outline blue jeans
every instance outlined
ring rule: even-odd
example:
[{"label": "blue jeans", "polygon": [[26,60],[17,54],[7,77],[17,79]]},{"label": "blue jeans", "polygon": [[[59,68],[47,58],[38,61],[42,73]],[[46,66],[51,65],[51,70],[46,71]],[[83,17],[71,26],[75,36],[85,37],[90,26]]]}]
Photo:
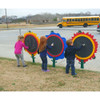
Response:
[{"label": "blue jeans", "polygon": [[45,56],[40,56],[40,57],[42,61],[42,70],[45,70],[46,72],[47,68],[47,57]]},{"label": "blue jeans", "polygon": [[74,60],[67,60],[66,71],[66,73],[69,73],[70,66],[71,68],[71,74],[74,75],[75,75],[75,69],[74,64]]}]

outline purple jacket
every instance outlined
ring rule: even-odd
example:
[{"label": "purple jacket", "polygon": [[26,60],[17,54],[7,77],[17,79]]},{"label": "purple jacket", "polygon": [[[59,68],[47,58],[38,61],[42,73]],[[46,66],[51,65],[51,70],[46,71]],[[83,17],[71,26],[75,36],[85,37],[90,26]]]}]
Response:
[{"label": "purple jacket", "polygon": [[14,53],[17,54],[21,54],[22,52],[22,48],[25,47],[23,48],[28,49],[27,45],[26,47],[25,44],[21,41],[20,40],[15,43],[15,48],[14,46],[15,50]]}]

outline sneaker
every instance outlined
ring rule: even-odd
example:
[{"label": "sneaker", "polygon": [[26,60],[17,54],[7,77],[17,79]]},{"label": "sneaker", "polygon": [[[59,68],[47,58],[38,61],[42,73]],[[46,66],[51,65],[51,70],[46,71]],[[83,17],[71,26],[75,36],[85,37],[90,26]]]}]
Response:
[{"label": "sneaker", "polygon": [[20,67],[20,65],[17,65],[17,67]]},{"label": "sneaker", "polygon": [[44,70],[44,72],[49,72],[51,70]]},{"label": "sneaker", "polygon": [[73,76],[77,75],[77,73],[71,75],[73,75]]},{"label": "sneaker", "polygon": [[25,65],[22,67],[27,67],[27,65]]}]

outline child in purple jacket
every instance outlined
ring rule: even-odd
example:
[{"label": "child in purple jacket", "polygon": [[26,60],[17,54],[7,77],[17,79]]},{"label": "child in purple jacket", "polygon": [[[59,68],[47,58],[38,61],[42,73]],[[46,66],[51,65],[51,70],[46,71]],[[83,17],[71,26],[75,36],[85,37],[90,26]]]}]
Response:
[{"label": "child in purple jacket", "polygon": [[40,55],[40,57],[42,61],[42,71],[46,72],[50,71],[47,69],[47,49],[52,49],[52,48],[54,45],[52,42],[51,46],[48,46],[47,42],[47,38],[45,36],[41,36],[40,39],[40,43],[38,52]]},{"label": "child in purple jacket", "polygon": [[15,44],[15,48],[14,46],[15,50],[14,52],[17,59],[17,66],[20,67],[19,61],[20,57],[23,65],[23,67],[25,67],[28,65],[25,65],[23,56],[22,51],[23,46],[25,49],[28,49],[28,47],[24,45],[26,44],[22,43],[24,42],[24,36],[20,35],[19,37],[18,35],[18,40]]}]

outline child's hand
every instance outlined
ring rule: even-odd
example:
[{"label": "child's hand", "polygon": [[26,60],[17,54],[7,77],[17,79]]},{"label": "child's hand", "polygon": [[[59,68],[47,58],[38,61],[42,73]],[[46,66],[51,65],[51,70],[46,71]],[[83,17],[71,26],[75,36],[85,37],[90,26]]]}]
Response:
[{"label": "child's hand", "polygon": [[85,44],[82,44],[82,46],[85,46]]},{"label": "child's hand", "polygon": [[28,50],[29,49],[28,45],[27,48],[24,49]]},{"label": "child's hand", "polygon": [[52,43],[51,46],[54,46],[54,43]]}]

